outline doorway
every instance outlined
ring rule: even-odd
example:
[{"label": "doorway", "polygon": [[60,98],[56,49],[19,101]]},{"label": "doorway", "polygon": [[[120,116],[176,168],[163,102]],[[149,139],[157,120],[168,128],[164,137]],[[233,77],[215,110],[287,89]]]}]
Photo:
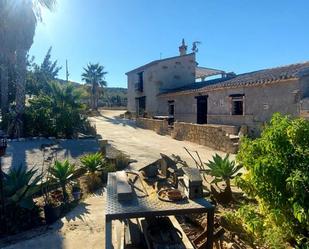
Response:
[{"label": "doorway", "polygon": [[144,96],[142,97],[136,98],[136,112],[138,115],[139,116],[143,116],[145,112],[146,108],[146,97]]},{"label": "doorway", "polygon": [[207,102],[208,96],[198,96],[196,97],[197,101],[197,124],[206,124],[207,122]]}]

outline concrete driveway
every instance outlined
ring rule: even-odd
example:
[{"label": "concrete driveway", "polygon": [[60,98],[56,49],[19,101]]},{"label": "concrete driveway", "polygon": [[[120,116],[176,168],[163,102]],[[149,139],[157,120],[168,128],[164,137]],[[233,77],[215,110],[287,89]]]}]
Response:
[{"label": "concrete driveway", "polygon": [[[93,117],[90,120],[96,124],[97,132],[102,135],[103,139],[107,139],[111,145],[129,155],[133,159],[137,161],[130,165],[135,169],[139,169],[144,166],[149,164],[160,158],[160,152],[170,156],[173,154],[178,155],[184,160],[186,160],[190,165],[195,166],[194,162],[184,148],[185,147],[191,151],[198,151],[201,157],[203,162],[207,162],[216,153],[223,155],[226,153],[215,150],[211,148],[186,141],[180,141],[173,139],[169,136],[158,135],[156,132],[136,127],[134,121],[125,119],[120,119],[118,116],[125,111],[111,110],[101,110],[101,116]],[[233,154],[230,158],[234,158]]]}]

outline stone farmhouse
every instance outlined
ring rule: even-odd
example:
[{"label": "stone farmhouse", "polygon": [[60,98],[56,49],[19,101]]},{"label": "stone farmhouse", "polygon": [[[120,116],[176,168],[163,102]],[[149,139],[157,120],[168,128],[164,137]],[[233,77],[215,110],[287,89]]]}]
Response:
[{"label": "stone farmhouse", "polygon": [[201,124],[231,125],[237,127],[246,126],[246,131],[253,136],[258,135],[262,125],[271,118],[272,114],[276,112],[297,116],[309,117],[309,62],[300,63],[240,74],[228,73],[222,70],[199,67],[194,52],[187,54],[187,47],[183,41],[179,49],[181,55],[153,61],[126,73],[128,80],[128,111],[140,116],[159,118],[169,117],[178,122]]}]

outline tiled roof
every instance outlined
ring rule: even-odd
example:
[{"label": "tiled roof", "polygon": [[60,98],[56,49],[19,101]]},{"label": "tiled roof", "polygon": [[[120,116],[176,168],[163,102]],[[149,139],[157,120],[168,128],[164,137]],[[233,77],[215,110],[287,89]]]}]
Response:
[{"label": "tiled roof", "polygon": [[200,92],[212,89],[222,88],[237,87],[254,85],[271,83],[276,81],[294,78],[298,78],[302,76],[302,74],[309,74],[309,62],[305,62],[303,63],[293,64],[285,66],[268,69],[265,69],[242,74],[237,75],[231,78],[222,78],[200,82],[196,82],[180,88],[171,89],[161,93],[160,95],[179,93],[179,94],[186,93],[196,92]]}]

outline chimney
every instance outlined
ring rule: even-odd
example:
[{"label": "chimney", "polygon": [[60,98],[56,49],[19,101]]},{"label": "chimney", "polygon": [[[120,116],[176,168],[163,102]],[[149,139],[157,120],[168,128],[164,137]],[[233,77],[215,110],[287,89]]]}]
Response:
[{"label": "chimney", "polygon": [[236,77],[236,73],[232,72],[227,72],[229,73],[224,73],[222,76],[222,77],[227,78],[229,79],[234,78]]},{"label": "chimney", "polygon": [[179,48],[180,56],[186,55],[187,49],[187,45],[186,47],[185,42],[183,38],[182,40],[182,44]]}]

